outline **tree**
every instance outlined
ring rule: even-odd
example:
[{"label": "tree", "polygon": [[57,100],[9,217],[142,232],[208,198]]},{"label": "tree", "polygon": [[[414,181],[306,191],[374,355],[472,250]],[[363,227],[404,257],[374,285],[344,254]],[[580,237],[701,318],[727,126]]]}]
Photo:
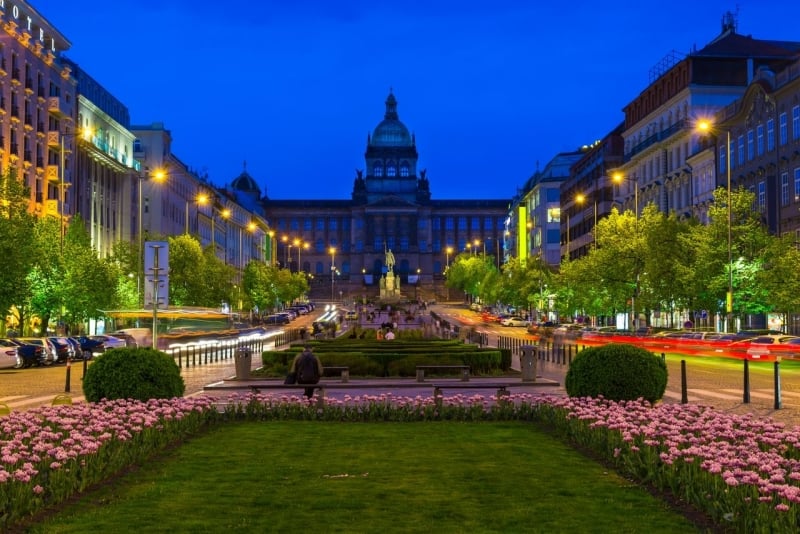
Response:
[{"label": "tree", "polygon": [[[35,221],[34,215],[28,212],[30,193],[27,187],[18,179],[14,170],[10,169],[0,177],[0,254],[7,259],[0,274],[0,310],[4,316],[14,307],[19,325],[24,326],[25,322],[24,310],[30,296],[28,276],[33,267],[36,256],[33,238]],[[5,333],[6,321],[0,321],[0,329]]]},{"label": "tree", "polygon": [[187,234],[176,236],[168,238],[169,252],[169,281],[170,303],[176,306],[199,306],[206,289],[206,280],[204,276],[205,268],[205,258],[199,242],[196,238]]}]

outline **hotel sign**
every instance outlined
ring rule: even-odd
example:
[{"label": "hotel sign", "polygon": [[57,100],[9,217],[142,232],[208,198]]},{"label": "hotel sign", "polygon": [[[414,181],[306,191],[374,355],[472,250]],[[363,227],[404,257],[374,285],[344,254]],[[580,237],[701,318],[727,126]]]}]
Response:
[{"label": "hotel sign", "polygon": [[12,21],[22,28],[45,47],[55,53],[56,51],[56,41],[55,37],[47,33],[47,30],[38,24],[39,21],[25,12],[25,8],[12,2],[4,0],[0,0],[0,9],[4,15],[3,20],[8,21]]}]

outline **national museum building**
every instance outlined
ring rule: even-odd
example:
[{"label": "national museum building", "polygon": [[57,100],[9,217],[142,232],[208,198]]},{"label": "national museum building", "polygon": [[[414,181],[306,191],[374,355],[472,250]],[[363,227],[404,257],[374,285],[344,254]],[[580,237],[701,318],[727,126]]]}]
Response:
[{"label": "national museum building", "polygon": [[364,286],[372,288],[363,292],[368,295],[377,294],[379,279],[385,271],[386,252],[391,250],[395,258],[394,273],[399,276],[401,292],[407,297],[433,298],[444,294],[443,273],[448,263],[461,252],[485,254],[497,265],[502,264],[504,222],[508,212],[509,200],[432,200],[426,169],[418,170],[418,156],[415,137],[399,119],[395,96],[389,92],[384,118],[368,136],[365,157],[365,169],[357,171],[350,200],[273,200],[263,196],[254,179],[245,171],[230,184],[239,196],[245,195],[261,199],[264,214],[275,232],[275,258],[281,266],[310,273],[315,278],[312,286],[329,283],[336,298],[347,297],[352,290],[360,297]]}]

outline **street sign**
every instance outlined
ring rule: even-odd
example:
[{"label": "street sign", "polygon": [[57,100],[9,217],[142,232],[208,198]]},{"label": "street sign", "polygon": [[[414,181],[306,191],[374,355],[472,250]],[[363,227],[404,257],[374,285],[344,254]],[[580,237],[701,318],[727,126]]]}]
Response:
[{"label": "street sign", "polygon": [[168,242],[164,241],[149,241],[145,243],[145,253],[144,272],[145,282],[144,309],[153,309],[154,294],[158,309],[165,309],[168,307],[169,281],[169,263]]}]

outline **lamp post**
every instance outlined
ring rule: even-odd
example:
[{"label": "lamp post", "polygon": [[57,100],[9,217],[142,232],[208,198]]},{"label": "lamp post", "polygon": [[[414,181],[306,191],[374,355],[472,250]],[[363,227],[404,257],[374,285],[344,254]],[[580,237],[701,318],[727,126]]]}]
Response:
[{"label": "lamp post", "polygon": [[[446,248],[446,262],[445,273],[447,273],[449,269],[450,254],[453,252],[453,247],[449,246],[447,247]],[[449,285],[447,284],[447,280],[445,280],[446,292],[446,300],[449,301]]]},{"label": "lamp post", "polygon": [[335,270],[336,272],[335,263],[335,258],[336,248],[331,246],[329,250],[331,257],[331,302],[335,301],[334,283],[335,277]]},{"label": "lamp post", "polygon": [[[145,179],[145,175],[140,174],[138,182],[138,225],[139,257],[140,277],[144,277],[144,252],[143,229],[143,183]],[[151,181],[162,182],[166,177],[166,172],[162,169],[156,169],[152,175]],[[142,306],[144,305],[144,284],[137,281],[137,288],[139,291],[139,301]]]},{"label": "lamp post", "polygon": [[[593,207],[593,214],[594,218],[592,230],[592,248],[596,248],[596,239],[595,235],[597,222],[597,200],[595,199]],[[586,200],[586,196],[580,193],[576,195],[575,200],[579,205],[583,206]]]},{"label": "lamp post", "polygon": [[[637,176],[632,178],[623,176],[621,173],[617,172],[612,175],[613,180],[620,183],[624,180],[627,180],[633,182],[635,187],[634,191],[635,225],[635,232],[637,238],[638,236],[638,225],[639,213],[638,192],[639,188]],[[636,272],[635,288],[631,300],[633,320],[633,330],[636,331],[638,323],[638,319],[636,313],[635,303],[639,288],[639,273]]]},{"label": "lamp post", "polygon": [[228,222],[230,218],[231,214],[231,209],[225,208],[220,212],[220,216],[226,221],[225,228],[225,242],[224,246],[225,248],[224,257],[224,261],[227,266],[228,260]]},{"label": "lamp post", "polygon": [[[731,151],[731,135],[730,130],[726,129],[726,141],[725,152],[726,156],[727,222],[727,234],[728,274],[728,288],[726,296],[726,332],[731,331],[733,316],[733,271],[732,248],[732,204],[731,171],[732,158]],[[703,120],[697,123],[697,128],[706,133],[712,129],[712,125],[709,121]]]}]

